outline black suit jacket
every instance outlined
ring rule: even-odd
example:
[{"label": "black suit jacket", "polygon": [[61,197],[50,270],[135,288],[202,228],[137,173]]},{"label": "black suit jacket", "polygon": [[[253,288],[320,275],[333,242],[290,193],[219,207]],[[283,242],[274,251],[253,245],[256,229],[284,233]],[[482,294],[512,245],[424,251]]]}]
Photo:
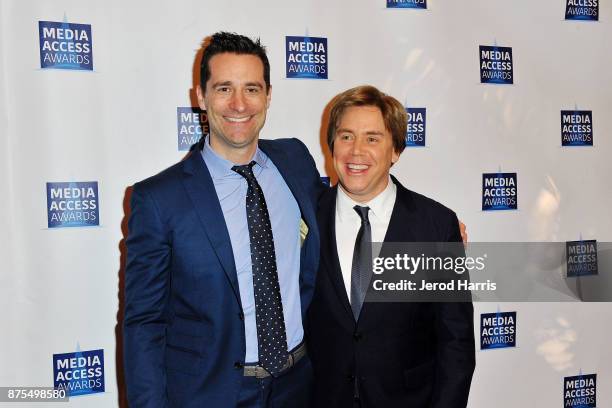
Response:
[{"label": "black suit jacket", "polygon": [[[308,316],[309,348],[315,372],[315,407],[353,408],[355,394],[359,395],[361,407],[459,408],[466,407],[475,361],[472,303],[364,303],[358,322],[353,317],[341,272],[336,246],[335,226],[336,188],[332,188],[319,201],[318,219],[321,238],[321,260],[313,299]],[[390,222],[384,242],[453,242],[461,240],[457,217],[451,210],[428,198],[408,190],[392,177],[393,182],[397,185],[397,195]]]}]

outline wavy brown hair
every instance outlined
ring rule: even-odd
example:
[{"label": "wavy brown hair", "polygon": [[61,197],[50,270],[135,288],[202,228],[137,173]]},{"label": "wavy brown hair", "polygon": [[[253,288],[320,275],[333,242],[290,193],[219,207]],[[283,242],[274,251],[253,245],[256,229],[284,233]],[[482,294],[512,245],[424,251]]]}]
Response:
[{"label": "wavy brown hair", "polygon": [[327,143],[332,153],[336,129],[346,109],[350,107],[363,106],[374,106],[380,109],[386,129],[391,133],[393,141],[394,150],[399,154],[404,150],[407,124],[407,114],[404,106],[396,99],[382,92],[373,86],[367,85],[361,85],[347,90],[335,96],[330,103],[330,113],[327,131]]}]

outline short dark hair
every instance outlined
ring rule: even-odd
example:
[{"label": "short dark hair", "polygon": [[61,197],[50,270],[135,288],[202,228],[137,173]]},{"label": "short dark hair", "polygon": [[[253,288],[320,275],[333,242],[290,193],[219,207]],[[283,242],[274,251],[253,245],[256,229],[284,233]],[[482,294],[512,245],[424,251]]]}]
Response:
[{"label": "short dark hair", "polygon": [[207,81],[210,79],[210,72],[209,61],[215,55],[223,53],[232,53],[242,55],[244,54],[257,56],[262,62],[264,70],[264,79],[266,86],[266,93],[270,87],[270,65],[267,57],[265,48],[260,42],[259,38],[253,40],[248,37],[234,33],[224,32],[217,32],[205,39],[203,43],[203,53],[200,68],[200,83],[203,93],[205,90]]},{"label": "short dark hair", "polygon": [[330,103],[330,114],[327,131],[327,143],[333,155],[333,146],[336,130],[338,126],[346,108],[358,106],[373,106],[380,109],[386,129],[391,133],[394,149],[398,154],[402,153],[405,147],[405,142],[407,123],[407,114],[403,105],[396,99],[369,85],[363,85],[345,91],[335,96]]}]

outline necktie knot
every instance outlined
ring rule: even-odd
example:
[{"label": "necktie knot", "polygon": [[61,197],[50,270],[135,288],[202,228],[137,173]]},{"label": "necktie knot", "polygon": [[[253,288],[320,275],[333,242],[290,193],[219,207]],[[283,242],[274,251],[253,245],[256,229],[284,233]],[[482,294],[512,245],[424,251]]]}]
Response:
[{"label": "necktie knot", "polygon": [[233,172],[234,171],[248,180],[250,179],[254,179],[255,177],[253,171],[253,167],[256,163],[255,161],[251,161],[249,164],[243,165],[237,165],[232,167]]},{"label": "necktie knot", "polygon": [[370,208],[366,206],[362,206],[356,205],[353,207],[359,216],[360,216],[362,224],[369,224],[368,211],[369,213]]}]

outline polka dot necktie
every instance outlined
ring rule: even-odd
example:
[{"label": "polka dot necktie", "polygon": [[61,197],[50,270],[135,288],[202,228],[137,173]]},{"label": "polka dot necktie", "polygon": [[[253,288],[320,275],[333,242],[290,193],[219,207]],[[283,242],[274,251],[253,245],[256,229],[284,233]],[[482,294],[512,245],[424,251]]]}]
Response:
[{"label": "polka dot necktie", "polygon": [[351,307],[355,320],[358,320],[360,313],[371,277],[371,267],[372,263],[371,252],[371,226],[368,217],[369,207],[355,205],[353,208],[357,212],[361,219],[361,225],[356,238],[353,255],[351,273],[351,288],[350,297]]},{"label": "polka dot necktie", "polygon": [[251,161],[248,165],[235,166],[231,168],[246,179],[248,186],[246,198],[246,208],[250,242],[255,301],[259,364],[272,375],[278,374],[288,361],[287,341],[277,269],[272,229],[267,207],[263,192],[252,171],[255,161]]}]

